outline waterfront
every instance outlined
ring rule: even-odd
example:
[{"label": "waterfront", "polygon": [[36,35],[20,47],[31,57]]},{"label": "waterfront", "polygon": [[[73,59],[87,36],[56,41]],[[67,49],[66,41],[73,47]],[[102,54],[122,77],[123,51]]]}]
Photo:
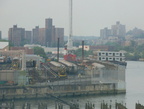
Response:
[{"label": "waterfront", "polygon": [[[96,104],[96,108],[100,109],[100,104],[103,100],[108,103],[110,103],[110,99],[112,101],[111,103],[114,108],[114,105],[115,101],[125,104],[126,103],[127,108],[130,109],[134,109],[135,107],[135,103],[139,102],[138,101],[142,104],[144,104],[143,102],[144,100],[144,87],[143,89],[142,84],[144,81],[143,79],[144,75],[143,70],[144,72],[144,62],[137,62],[129,61],[127,65],[126,72],[126,88],[127,86],[126,94],[116,95],[107,95],[91,96],[67,98],[61,98],[66,101],[71,102],[71,100],[72,100],[76,102],[78,101],[76,100],[80,100],[77,102],[79,102],[81,109],[84,109],[85,103],[88,102],[88,101],[93,103]],[[53,100],[27,100],[25,101],[17,101],[16,104],[16,109],[20,109],[20,105],[21,105],[25,102],[31,102],[33,107],[32,109],[37,109],[37,105],[39,101],[40,102],[47,103],[49,109],[54,109],[54,108],[55,101]],[[64,109],[68,109],[68,107],[66,106],[64,106]]]},{"label": "waterfront", "polygon": [[93,102],[99,102],[103,100],[107,101],[108,103],[111,99],[114,102],[116,99],[119,103],[120,102],[126,103],[126,107],[129,109],[135,109],[135,102],[136,104],[139,100],[139,102],[144,105],[144,88],[142,84],[144,83],[144,62],[139,62],[129,61],[127,62],[126,75],[126,93],[125,95],[107,96],[92,97],[86,100],[89,100]]},{"label": "waterfront", "polygon": [[117,100],[117,101],[123,103],[121,102],[126,103],[126,107],[129,109],[135,109],[135,103],[139,102],[140,103],[143,105],[144,105],[144,89],[143,85],[144,81],[144,62],[130,61],[127,62],[126,75],[126,94],[124,95],[117,95],[107,96],[91,97],[89,99],[89,97],[83,100],[87,101],[87,100],[98,103],[99,102],[103,100],[107,101],[105,102],[110,102],[111,99],[113,102]]}]

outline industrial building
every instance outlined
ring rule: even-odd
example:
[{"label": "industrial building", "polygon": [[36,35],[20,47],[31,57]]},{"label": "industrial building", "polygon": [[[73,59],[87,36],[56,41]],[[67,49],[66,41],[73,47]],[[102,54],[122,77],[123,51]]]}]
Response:
[{"label": "industrial building", "polygon": [[[25,85],[29,84],[29,78],[27,73],[25,72],[30,68],[40,69],[40,63],[41,57],[36,55],[30,54],[26,54],[25,50],[5,50],[0,50],[0,85],[4,85],[3,84],[7,86],[14,85]],[[15,46],[13,49],[15,48],[16,49]]]},{"label": "industrial building", "polygon": [[0,51],[0,56],[5,58],[6,59],[10,58],[12,62],[13,61],[14,61],[16,58],[19,65],[19,68],[17,69],[21,70],[25,70],[26,68],[26,62],[30,60],[36,61],[36,65],[39,69],[40,65],[40,58],[41,60],[40,56],[34,55],[30,55],[26,54],[24,50],[9,50],[11,51],[7,50],[9,51],[1,50]]},{"label": "industrial building", "polygon": [[106,51],[94,51],[94,54],[96,55],[94,55],[96,59],[96,60],[103,61],[121,61],[125,62],[125,57],[124,52],[120,52]]},{"label": "industrial building", "polygon": [[9,42],[0,42],[0,50],[6,50],[4,51],[9,50]]}]

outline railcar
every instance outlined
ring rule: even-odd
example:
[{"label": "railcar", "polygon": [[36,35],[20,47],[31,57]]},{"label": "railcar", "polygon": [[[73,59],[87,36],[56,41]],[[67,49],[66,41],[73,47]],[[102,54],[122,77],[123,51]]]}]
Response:
[{"label": "railcar", "polygon": [[49,62],[49,65],[51,69],[57,73],[59,77],[67,77],[66,71],[66,67],[62,64],[58,62],[54,61],[50,61],[52,62]]},{"label": "railcar", "polygon": [[63,60],[59,60],[59,62],[66,66],[67,69],[66,69],[68,73],[69,74],[73,74],[77,73],[78,69],[77,65],[71,62]]}]

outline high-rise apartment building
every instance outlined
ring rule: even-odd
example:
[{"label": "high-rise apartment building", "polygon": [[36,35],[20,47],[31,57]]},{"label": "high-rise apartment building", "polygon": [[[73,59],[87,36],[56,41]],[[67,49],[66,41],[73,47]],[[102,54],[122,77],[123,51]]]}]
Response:
[{"label": "high-rise apartment building", "polygon": [[32,35],[32,31],[25,31],[25,39],[28,45],[29,44],[31,43]]},{"label": "high-rise apartment building", "polygon": [[32,43],[34,44],[38,44],[39,42],[39,26],[36,26],[32,31]]},{"label": "high-rise apartment building", "polygon": [[56,43],[58,38],[59,38],[59,42],[60,46],[64,46],[64,28],[55,28],[55,41]]},{"label": "high-rise apartment building", "polygon": [[60,40],[60,46],[63,46],[64,42],[64,28],[55,28],[55,26],[53,24],[53,20],[50,18],[46,19],[45,20],[45,28],[40,28],[37,26],[33,29],[32,34],[32,43],[37,44],[38,44],[49,47],[56,47],[57,45],[57,39],[59,36]]},{"label": "high-rise apartment building", "polygon": [[0,30],[0,41],[2,38],[2,32]]},{"label": "high-rise apartment building", "polygon": [[120,24],[119,20],[118,22],[117,20],[116,25],[112,25],[111,28],[112,36],[119,37],[125,37],[126,31],[125,25]]},{"label": "high-rise apartment building", "polygon": [[45,28],[48,29],[52,29],[53,24],[53,20],[50,18],[46,19],[45,20]]},{"label": "high-rise apartment building", "polygon": [[100,37],[103,39],[107,39],[110,35],[111,37],[111,29],[108,29],[107,27],[105,28],[100,30]]},{"label": "high-rise apartment building", "polygon": [[46,37],[45,30],[47,29],[43,28],[39,28],[39,44],[43,46],[45,46],[45,41]]},{"label": "high-rise apartment building", "polygon": [[24,41],[25,35],[25,29],[23,28],[18,28],[17,25],[14,25],[12,29],[11,27],[8,32],[8,38],[11,43],[15,46],[21,46],[22,44],[23,39]]},{"label": "high-rise apartment building", "polygon": [[45,37],[46,35],[45,45],[49,47],[53,46],[52,45],[52,29],[53,31],[52,19],[50,18],[46,19],[45,20],[45,30],[46,28],[45,33],[46,34]]},{"label": "high-rise apartment building", "polygon": [[55,33],[55,26],[52,26],[52,32],[51,43],[51,47],[56,47],[57,45],[57,43]]}]

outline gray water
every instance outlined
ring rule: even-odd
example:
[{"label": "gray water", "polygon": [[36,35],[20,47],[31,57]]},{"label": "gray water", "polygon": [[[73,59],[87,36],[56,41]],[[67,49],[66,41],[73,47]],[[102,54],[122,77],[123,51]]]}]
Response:
[{"label": "gray water", "polygon": [[126,107],[129,109],[135,109],[135,103],[139,103],[138,102],[142,104],[143,106],[144,104],[144,62],[133,61],[129,61],[127,62],[126,75],[126,94],[113,96],[102,96],[89,98],[89,100],[92,100],[92,102],[98,102],[104,100],[107,102],[111,102],[109,101],[112,100],[112,103],[113,105],[116,100],[121,103],[125,104],[126,102]]},{"label": "gray water", "polygon": [[[100,104],[103,100],[108,103],[110,104],[111,103],[114,109],[114,105],[116,101],[120,103],[123,103],[129,109],[135,109],[135,103],[139,103],[138,102],[144,105],[144,84],[143,86],[144,80],[144,62],[139,62],[129,61],[127,62],[126,75],[126,94],[114,95],[109,95],[89,96],[80,97],[66,98],[61,98],[64,100],[70,102],[73,100],[73,101],[77,102],[77,100],[79,100],[78,103],[79,102],[81,109],[84,109],[85,103],[89,101],[90,102],[95,104],[96,105],[96,109],[100,109]],[[32,109],[37,109],[37,103],[39,102],[43,102],[48,104],[48,109],[55,109],[54,107],[55,101],[53,100],[36,100],[38,101],[33,100],[32,101],[28,101],[26,102],[31,102],[33,107]],[[20,106],[26,101],[17,101],[17,109],[20,109]],[[64,105],[64,109],[69,109],[68,106]]]},{"label": "gray water", "polygon": [[127,105],[128,109],[134,109],[134,104],[137,102],[139,102],[144,105],[144,62],[128,62],[128,65],[126,71],[126,80],[127,92],[125,98]]}]

